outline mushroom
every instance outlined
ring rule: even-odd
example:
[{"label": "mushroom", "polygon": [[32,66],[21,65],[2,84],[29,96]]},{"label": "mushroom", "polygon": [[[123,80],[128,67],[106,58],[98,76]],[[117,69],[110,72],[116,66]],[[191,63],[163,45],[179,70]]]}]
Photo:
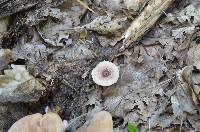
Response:
[{"label": "mushroom", "polygon": [[113,124],[112,117],[110,113],[106,111],[101,111],[96,114],[94,116],[90,122],[89,126],[86,128],[86,132],[113,132]]},{"label": "mushroom", "polygon": [[44,115],[38,113],[31,115],[26,116],[22,118],[13,124],[9,130],[7,131],[10,132],[61,132],[63,130],[63,126],[61,118],[56,114],[51,112]]},{"label": "mushroom", "polygon": [[117,66],[113,63],[108,61],[103,61],[101,62],[93,69],[91,74],[94,82],[99,85],[104,86],[109,86],[117,82],[117,81],[119,77],[119,70]]}]

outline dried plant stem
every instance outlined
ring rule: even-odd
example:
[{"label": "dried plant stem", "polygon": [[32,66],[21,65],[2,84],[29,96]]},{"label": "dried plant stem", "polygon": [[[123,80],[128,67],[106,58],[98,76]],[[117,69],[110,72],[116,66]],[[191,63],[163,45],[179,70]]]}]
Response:
[{"label": "dried plant stem", "polygon": [[85,8],[94,13],[95,13],[87,4],[80,0],[76,0],[83,6],[85,7],[83,8]]},{"label": "dried plant stem", "polygon": [[163,13],[174,1],[175,0],[151,0],[147,6],[146,6],[144,10],[139,16],[139,17],[134,20],[129,28],[125,32],[122,37],[123,41],[123,47],[122,45],[121,50],[123,50],[129,46],[132,42],[135,42],[145,34],[157,21]]}]

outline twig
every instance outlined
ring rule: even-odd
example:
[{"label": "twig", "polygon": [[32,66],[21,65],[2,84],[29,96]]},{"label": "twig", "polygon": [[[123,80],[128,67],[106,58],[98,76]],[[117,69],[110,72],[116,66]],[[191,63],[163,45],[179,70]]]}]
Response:
[{"label": "twig", "polygon": [[83,6],[85,7],[83,8],[85,8],[94,13],[95,13],[87,4],[80,0],[76,0]]},{"label": "twig", "polygon": [[140,16],[133,21],[131,25],[123,35],[121,39],[122,41],[123,39],[123,45],[120,49],[120,50],[124,50],[126,48],[133,42],[135,42],[145,34],[157,21],[163,13],[174,1],[175,0],[151,0],[144,10],[140,15]]}]

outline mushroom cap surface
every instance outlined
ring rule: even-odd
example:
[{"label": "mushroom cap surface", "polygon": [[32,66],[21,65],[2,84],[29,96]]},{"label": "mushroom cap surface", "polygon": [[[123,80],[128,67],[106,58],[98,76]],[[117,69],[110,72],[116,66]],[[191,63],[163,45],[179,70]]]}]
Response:
[{"label": "mushroom cap surface", "polygon": [[119,77],[119,70],[117,66],[113,63],[108,61],[103,61],[101,62],[93,69],[91,74],[94,82],[99,85],[104,86],[109,86],[117,82],[117,81]]}]

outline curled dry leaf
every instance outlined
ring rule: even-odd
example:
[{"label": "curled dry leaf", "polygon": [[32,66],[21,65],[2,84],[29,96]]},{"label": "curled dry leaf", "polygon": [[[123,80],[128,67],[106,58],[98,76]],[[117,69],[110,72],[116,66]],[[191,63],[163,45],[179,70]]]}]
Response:
[{"label": "curled dry leaf", "polygon": [[[80,23],[80,18],[82,14],[84,11],[83,7],[78,2],[74,1],[66,1],[64,2],[65,6],[61,6],[56,8],[54,7],[44,6],[41,8],[34,10],[28,12],[26,21],[24,22],[27,24],[33,26],[35,25],[40,36],[44,41],[52,46],[64,46],[60,41],[63,39],[68,39],[69,31],[69,30],[66,32],[62,30],[65,30],[66,28],[70,28],[73,26],[78,26]],[[59,38],[62,37],[61,39]],[[55,18],[55,22],[54,20]]]},{"label": "curled dry leaf", "polygon": [[98,33],[103,34],[107,34],[111,33],[112,34],[119,33],[121,28],[123,28],[123,24],[127,19],[127,17],[115,17],[111,14],[106,15],[108,16],[99,16],[99,17],[95,19],[91,22],[83,26],[79,27],[72,28],[72,30],[79,31],[85,29],[98,32]]},{"label": "curled dry leaf", "polygon": [[48,53],[47,54],[47,49],[45,45],[40,42],[35,42],[31,43],[20,43],[15,46],[12,50],[12,56],[13,60],[22,59],[28,60],[29,63],[38,64],[39,60],[43,59],[43,63],[45,63],[45,60]]}]

